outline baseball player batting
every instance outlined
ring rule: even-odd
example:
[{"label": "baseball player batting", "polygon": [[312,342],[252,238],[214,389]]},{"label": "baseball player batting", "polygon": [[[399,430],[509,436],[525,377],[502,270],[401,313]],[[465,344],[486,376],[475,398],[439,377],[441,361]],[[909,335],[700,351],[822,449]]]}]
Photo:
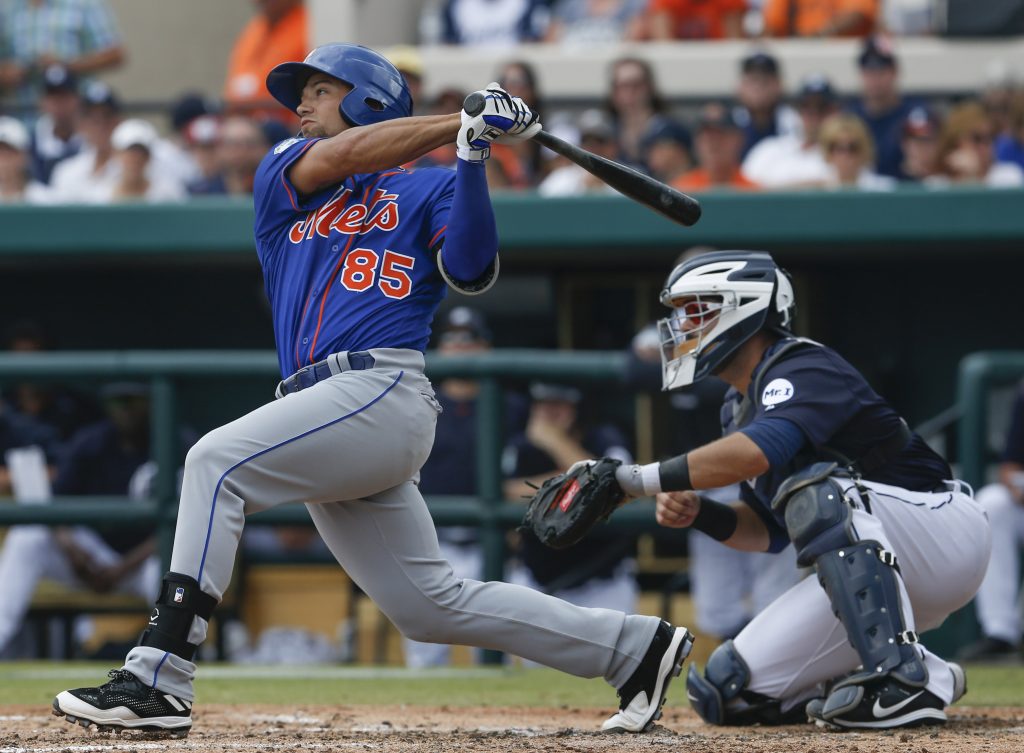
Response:
[{"label": "baseball player batting", "polygon": [[[316,527],[343,568],[407,637],[422,641],[465,644],[508,652],[582,677],[603,677],[620,693],[620,710],[604,723],[605,729],[641,732],[658,718],[670,678],[678,674],[692,643],[691,634],[656,618],[574,606],[531,590],[502,583],[457,579],[441,557],[432,520],[413,479],[431,450],[439,405],[423,370],[431,320],[448,286],[467,294],[484,292],[496,279],[498,240],[484,170],[492,141],[531,137],[541,126],[525,104],[494,85],[479,93],[487,99],[482,113],[411,117],[412,99],[399,71],[375,51],[351,44],[331,44],[313,50],[304,61],[279,64],[266,81],[274,97],[301,117],[301,136],[276,144],[261,163],[255,183],[255,240],[270,303],[281,372],[278,399],[204,436],[187,455],[171,565],[145,633],[104,685],[61,692],[53,702],[54,713],[81,724],[186,734],[190,729],[196,649],[206,636],[209,619],[227,587],[246,514],[286,503],[305,503]],[[396,168],[454,140],[459,156],[457,170]]]},{"label": "baseball player batting", "polygon": [[[702,674],[691,665],[686,683],[692,707],[709,723],[722,725],[771,724],[810,720],[827,727],[885,729],[946,722],[945,708],[966,693],[963,668],[940,658],[919,644],[916,630],[930,630],[973,597],[985,573],[990,551],[990,529],[982,509],[946,464],[867,383],[862,375],[832,349],[790,333],[795,301],[789,278],[766,253],[725,251],[700,255],[674,268],[660,298],[671,311],[660,323],[664,389],[679,388],[714,373],[731,386],[722,409],[723,438],[661,463],[618,467],[614,475],[628,497],[657,495],[657,520],[667,527],[693,527],[738,550],[778,552],[792,540],[801,566],[814,566],[818,577],[803,580],[772,603],[736,636],[713,651]],[[694,491],[741,484],[741,502],[726,505]]]}]

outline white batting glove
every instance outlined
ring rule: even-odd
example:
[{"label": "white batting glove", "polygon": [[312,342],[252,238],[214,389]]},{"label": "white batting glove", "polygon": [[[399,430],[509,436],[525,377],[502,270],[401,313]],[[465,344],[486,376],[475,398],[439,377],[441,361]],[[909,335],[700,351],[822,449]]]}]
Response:
[{"label": "white batting glove", "polygon": [[488,159],[491,143],[496,141],[521,140],[530,138],[542,128],[536,118],[521,98],[511,96],[496,83],[467,97],[467,105],[471,105],[472,112],[462,111],[462,124],[456,141],[458,157],[468,161],[480,161]]}]

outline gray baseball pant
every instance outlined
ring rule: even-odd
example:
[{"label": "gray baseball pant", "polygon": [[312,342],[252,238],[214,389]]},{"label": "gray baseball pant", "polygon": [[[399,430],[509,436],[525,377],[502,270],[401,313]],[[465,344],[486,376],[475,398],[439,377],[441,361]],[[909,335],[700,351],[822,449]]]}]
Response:
[{"label": "gray baseball pant", "polygon": [[[170,570],[196,578],[202,590],[219,600],[228,586],[245,515],[282,504],[305,503],[321,536],[343,568],[405,636],[422,641],[464,644],[503,651],[582,677],[604,677],[613,687],[620,688],[638,667],[660,620],[603,609],[581,608],[529,589],[504,583],[458,579],[440,554],[432,519],[412,479],[429,455],[439,409],[419,351],[375,348],[373,369],[345,370],[306,389],[270,403],[204,436],[187,455]],[[123,666],[152,687],[192,701],[195,663],[153,647],[135,647]],[[206,638],[207,622],[195,616],[188,641],[197,644]],[[348,366],[345,354],[338,354],[341,368]]]}]

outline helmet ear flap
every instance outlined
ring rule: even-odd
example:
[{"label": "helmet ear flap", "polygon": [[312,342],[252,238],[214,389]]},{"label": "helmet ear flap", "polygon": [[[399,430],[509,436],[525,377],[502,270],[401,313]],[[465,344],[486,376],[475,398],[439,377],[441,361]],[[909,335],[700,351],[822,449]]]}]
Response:
[{"label": "helmet ear flap", "polygon": [[776,266],[776,281],[773,293],[772,319],[775,326],[788,330],[791,326],[796,313],[796,304],[791,275],[784,269]]}]

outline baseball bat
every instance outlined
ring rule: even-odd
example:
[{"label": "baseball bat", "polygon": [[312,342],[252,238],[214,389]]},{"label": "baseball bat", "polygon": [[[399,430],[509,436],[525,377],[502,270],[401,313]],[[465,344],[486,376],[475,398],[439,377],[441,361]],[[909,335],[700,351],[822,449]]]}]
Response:
[{"label": "baseball bat", "polygon": [[[542,129],[532,138],[543,146],[565,157],[588,172],[597,177],[620,193],[650,208],[675,222],[688,226],[695,224],[701,216],[701,207],[698,201],[692,197],[627,166],[592,153],[568,142]],[[463,109],[473,117],[483,111],[485,104],[485,96],[475,91],[466,97]]]}]

